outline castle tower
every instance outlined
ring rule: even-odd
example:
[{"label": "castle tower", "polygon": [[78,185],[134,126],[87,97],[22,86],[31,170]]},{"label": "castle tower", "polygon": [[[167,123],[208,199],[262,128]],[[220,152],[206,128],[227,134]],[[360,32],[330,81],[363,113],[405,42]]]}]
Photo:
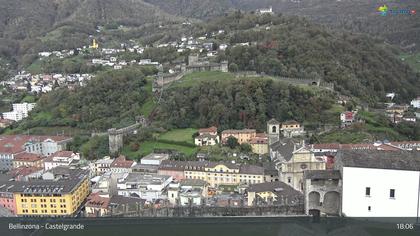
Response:
[{"label": "castle tower", "polygon": [[267,130],[269,141],[269,145],[270,145],[280,140],[280,122],[274,119],[272,119],[267,122]]}]

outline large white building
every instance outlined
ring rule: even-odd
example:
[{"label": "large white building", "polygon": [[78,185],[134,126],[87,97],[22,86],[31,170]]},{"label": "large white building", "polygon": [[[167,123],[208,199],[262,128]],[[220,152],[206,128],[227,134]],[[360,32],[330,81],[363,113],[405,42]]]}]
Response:
[{"label": "large white building", "polygon": [[136,197],[144,199],[148,201],[153,201],[159,199],[166,198],[165,191],[170,182],[173,180],[172,176],[160,175],[153,174],[133,173],[125,173],[122,178],[119,178],[117,182],[117,189],[118,195],[129,197]]},{"label": "large white building", "polygon": [[13,109],[11,112],[7,112],[3,113],[3,118],[15,121],[19,121],[27,117],[28,117],[29,112],[34,108],[36,104],[34,103],[16,103],[14,104],[13,105]]},{"label": "large white building", "polygon": [[420,108],[420,96],[418,97],[417,98],[412,100],[410,104],[415,108]]},{"label": "large white building", "polygon": [[387,151],[355,150],[346,150],[338,152],[335,166],[339,168],[342,174],[342,204],[341,208],[343,216],[352,217],[416,217],[419,209],[420,179],[420,152],[414,151],[401,151],[391,152]]}]

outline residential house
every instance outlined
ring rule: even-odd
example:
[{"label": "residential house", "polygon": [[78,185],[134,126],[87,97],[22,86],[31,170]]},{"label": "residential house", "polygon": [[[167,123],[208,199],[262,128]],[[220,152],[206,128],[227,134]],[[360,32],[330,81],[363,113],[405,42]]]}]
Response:
[{"label": "residential house", "polygon": [[136,166],[136,162],[132,160],[127,160],[125,156],[120,156],[114,160],[110,166],[110,169],[112,173],[128,173],[132,172],[132,168],[135,164]]},{"label": "residential house", "polygon": [[236,138],[239,144],[245,143],[249,143],[250,142],[252,138],[256,137],[256,130],[254,129],[243,129],[241,130],[224,130],[221,135],[222,143],[226,143],[228,138],[231,137],[232,137]]},{"label": "residential house", "polygon": [[266,134],[264,133],[260,134],[257,134],[257,136],[251,139],[249,142],[252,148],[252,152],[260,155],[264,155],[269,153],[268,146],[269,140]]},{"label": "residential house", "polygon": [[101,159],[97,160],[93,163],[92,170],[95,175],[101,175],[108,171],[110,171],[111,165],[114,161],[115,160],[108,156],[106,156]]},{"label": "residential house", "polygon": [[129,213],[137,212],[139,208],[143,206],[145,202],[144,200],[138,198],[134,198],[121,196],[115,195],[117,196],[103,196],[96,193],[92,193],[87,199],[85,206],[85,217],[101,217],[118,216],[123,215]]},{"label": "residential house", "polygon": [[199,129],[199,135],[194,139],[196,147],[197,146],[212,146],[217,144],[220,143],[220,139],[217,133],[217,127],[213,127],[215,126],[212,127]]},{"label": "residential house", "polygon": [[0,117],[0,128],[5,128],[11,125],[14,121],[9,119],[1,119]]},{"label": "residential house", "polygon": [[355,112],[351,111],[345,111],[340,114],[341,127],[345,127],[351,125],[355,120]]},{"label": "residential house", "polygon": [[415,108],[418,108],[419,110],[420,106],[420,96],[416,98],[411,101],[410,104],[412,106]]},{"label": "residential house", "polygon": [[44,166],[45,170],[49,170],[59,166],[66,166],[68,167],[75,164],[80,161],[80,155],[77,153],[72,152],[74,151],[58,151],[56,152],[50,156],[44,159]]},{"label": "residential house", "polygon": [[292,120],[291,121],[287,121],[282,123],[281,126],[281,132],[285,138],[290,138],[303,135],[305,134],[304,128],[299,122]]}]

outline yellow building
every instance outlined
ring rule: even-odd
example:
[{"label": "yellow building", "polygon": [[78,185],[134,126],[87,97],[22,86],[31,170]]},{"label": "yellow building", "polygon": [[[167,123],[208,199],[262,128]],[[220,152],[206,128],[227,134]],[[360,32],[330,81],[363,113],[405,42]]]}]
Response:
[{"label": "yellow building", "polygon": [[269,151],[268,142],[268,138],[266,134],[262,134],[258,136],[251,139],[249,143],[250,144],[252,148],[252,152],[258,154],[263,155],[268,153]]},{"label": "yellow building", "polygon": [[76,214],[83,202],[90,193],[89,184],[88,171],[77,169],[74,170],[62,167],[58,167],[49,172],[46,173],[43,180],[34,180],[29,182],[23,181],[17,182],[13,189],[15,202],[16,202],[16,214],[19,216],[54,216],[58,217],[63,216],[71,216]]},{"label": "yellow building", "polygon": [[220,185],[238,185],[242,183],[255,184],[264,182],[264,167],[242,164],[223,163],[209,162],[189,162],[189,164],[184,166],[184,174],[186,179],[200,179],[205,181],[209,183],[211,187],[216,187]]},{"label": "yellow building", "polygon": [[42,168],[44,167],[43,160],[40,155],[32,153],[22,152],[22,153],[15,155],[13,161],[12,160],[13,166],[13,168],[18,168],[22,166],[29,167],[35,167]]},{"label": "yellow building", "polygon": [[226,143],[228,138],[232,136],[232,137],[236,138],[239,144],[246,143],[248,143],[252,138],[256,137],[256,130],[254,129],[243,129],[241,130],[226,130],[222,131],[221,137],[223,143]]}]

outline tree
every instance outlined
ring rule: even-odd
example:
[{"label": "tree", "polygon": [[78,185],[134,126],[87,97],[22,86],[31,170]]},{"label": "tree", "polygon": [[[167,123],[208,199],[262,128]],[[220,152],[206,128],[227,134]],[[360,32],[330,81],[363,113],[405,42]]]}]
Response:
[{"label": "tree", "polygon": [[233,63],[232,62],[229,66],[229,71],[234,72],[238,72],[239,68],[237,64]]},{"label": "tree", "polygon": [[228,136],[227,142],[227,146],[232,149],[236,148],[239,144],[237,139],[235,137],[231,136],[229,138]]},{"label": "tree", "polygon": [[252,148],[250,144],[246,143],[242,143],[240,146],[241,153],[242,152],[248,153],[252,152]]}]

